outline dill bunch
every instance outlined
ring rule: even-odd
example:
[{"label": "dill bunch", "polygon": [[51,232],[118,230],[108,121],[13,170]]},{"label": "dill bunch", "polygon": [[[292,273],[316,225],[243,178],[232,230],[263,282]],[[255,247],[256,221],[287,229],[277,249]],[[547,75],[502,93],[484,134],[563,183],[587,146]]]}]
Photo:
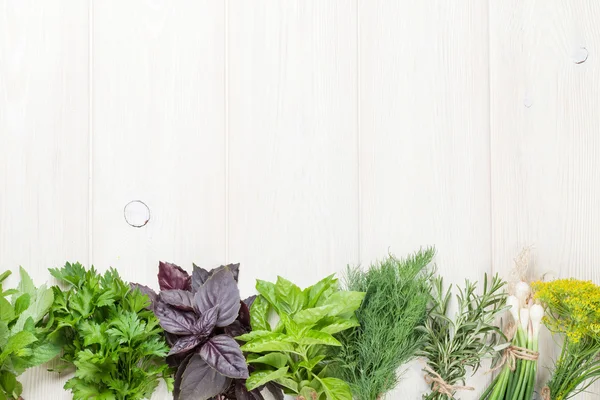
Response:
[{"label": "dill bunch", "polygon": [[551,332],[564,335],[564,341],[561,353],[555,364],[550,381],[547,386],[552,400],[562,400],[571,398],[585,391],[596,381],[600,378],[600,287],[589,281],[576,280],[577,279],[561,279],[549,282],[534,282],[532,286],[535,292],[534,297],[545,305],[547,312],[543,322]]},{"label": "dill bunch", "polygon": [[[482,359],[493,355],[499,349],[495,347],[497,339],[503,335],[499,328],[495,325],[495,321],[500,314],[507,309],[505,306],[507,294],[502,290],[505,284],[496,274],[489,285],[486,273],[482,295],[476,293],[477,284],[465,280],[465,288],[458,288],[459,292],[456,296],[458,303],[458,310],[453,320],[448,314],[451,297],[452,284],[445,291],[442,278],[438,277],[433,278],[433,298],[428,318],[424,326],[420,328],[425,337],[425,344],[420,354],[426,358],[428,367],[438,374],[445,383],[452,386],[464,385],[468,367],[475,373],[479,367]],[[431,385],[432,392],[423,397],[428,400],[439,400],[452,398],[457,390],[449,389],[451,395],[445,394],[438,391],[439,386],[434,381]],[[435,377],[429,373],[429,377]]]},{"label": "dill bunch", "polygon": [[423,336],[415,329],[425,321],[431,288],[430,282],[431,274],[427,267],[436,253],[433,248],[426,248],[404,259],[398,259],[391,255],[366,270],[349,267],[343,284],[345,290],[366,292],[363,302],[356,314],[361,326],[345,331],[337,336],[342,345],[338,349],[333,366],[338,377],[349,383],[356,400],[372,400],[379,399],[398,384],[397,368],[413,358],[423,343]]}]

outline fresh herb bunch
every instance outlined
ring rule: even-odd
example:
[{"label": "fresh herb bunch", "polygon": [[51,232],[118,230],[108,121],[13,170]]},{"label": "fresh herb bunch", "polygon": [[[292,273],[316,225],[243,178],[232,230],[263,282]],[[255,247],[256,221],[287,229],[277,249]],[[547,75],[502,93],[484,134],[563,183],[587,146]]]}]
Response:
[{"label": "fresh herb bunch", "polygon": [[[24,269],[20,267],[20,283],[16,289],[3,290],[2,283],[12,272],[6,271],[0,275],[0,400],[15,399],[21,399],[23,388],[16,378],[28,368],[48,362],[60,353],[60,347],[48,339],[46,326],[48,312],[54,301],[53,290],[43,285],[36,289],[33,281]],[[7,300],[11,295],[11,301]]]},{"label": "fresh herb bunch", "polygon": [[[466,281],[464,289],[459,288],[459,292],[456,296],[458,303],[458,310],[453,320],[448,314],[451,297],[452,284],[444,291],[442,277],[433,278],[433,297],[429,315],[424,326],[419,328],[425,336],[425,344],[421,353],[427,360],[427,364],[430,369],[427,373],[431,381],[432,392],[423,398],[430,400],[450,399],[457,390],[453,387],[460,383],[464,384],[468,367],[472,368],[474,373],[479,368],[481,359],[492,355],[498,350],[494,345],[499,336],[504,336],[499,328],[494,325],[496,319],[505,309],[506,295],[503,290],[505,283],[496,275],[489,285],[486,273],[482,295],[476,293],[477,284]],[[451,395],[443,393],[447,390]],[[442,388],[447,385],[446,390]]]},{"label": "fresh herb bunch", "polygon": [[431,262],[435,254],[434,248],[427,248],[401,260],[391,256],[365,270],[358,268],[348,268],[344,289],[353,291],[366,292],[365,298],[356,314],[361,325],[343,332],[337,336],[343,347],[336,348],[335,367],[336,375],[350,384],[354,397],[358,400],[377,400],[398,384],[397,369],[416,356],[416,352],[423,346],[424,336],[416,329],[425,322],[431,287],[431,274],[427,267]]},{"label": "fresh herb bunch", "polygon": [[[246,342],[241,349],[248,354],[247,361],[256,367],[247,381],[248,390],[252,390],[271,381],[283,387],[286,394],[293,395],[302,400],[353,400],[349,385],[344,381],[332,376],[328,366],[328,347],[343,345],[332,335],[358,325],[355,313],[364,298],[364,293],[349,291],[339,291],[337,279],[332,275],[303,290],[288,280],[278,277],[276,284],[258,280],[256,287],[259,294],[250,310],[252,332],[237,338]],[[279,322],[274,326],[268,321],[272,310],[279,316]]]},{"label": "fresh herb bunch", "polygon": [[[179,400],[204,400],[211,399],[228,400],[262,400],[261,387],[248,391],[245,386],[249,373],[245,358],[238,344],[233,337],[250,332],[250,317],[249,308],[252,304],[254,297],[241,301],[237,283],[239,272],[239,264],[229,264],[209,271],[194,265],[192,277],[178,265],[160,262],[158,278],[161,291],[158,295],[147,287],[137,286],[153,299],[153,309],[167,335],[167,339],[171,347],[167,360],[170,365],[177,369],[174,387],[174,399]],[[282,391],[273,385],[268,385],[267,389],[277,398],[283,398]]]},{"label": "fresh herb bunch", "polygon": [[168,350],[163,333],[154,314],[146,308],[150,303],[148,296],[130,286],[120,278],[116,270],[112,269],[101,275],[92,267],[87,271],[80,263],[67,263],[62,269],[50,269],[50,274],[69,287],[65,292],[58,287],[54,287],[55,302],[51,310],[53,321],[53,336],[62,338],[64,342],[63,367],[75,366],[75,376],[67,381],[64,389],[70,389],[75,400],[101,399],[112,400],[136,400],[149,398],[158,385],[160,376],[164,378],[168,386],[172,386],[169,367],[163,362]]},{"label": "fresh herb bunch", "polygon": [[[515,286],[515,293],[507,297],[507,303],[513,320],[512,324],[513,329],[507,328],[510,341],[505,344],[506,348],[499,359],[500,363],[494,369],[502,368],[501,372],[496,377],[484,393],[480,396],[480,400],[530,400],[533,395],[536,378],[538,351],[538,339],[541,323],[544,313],[542,306],[533,303],[531,296],[531,288],[526,282],[520,281]],[[512,333],[517,333],[511,338]]]},{"label": "fresh herb bunch", "polygon": [[555,364],[551,378],[547,385],[547,389],[552,400],[562,400],[572,398],[585,391],[591,385],[600,378],[600,287],[589,281],[584,281],[573,279],[561,279],[549,282],[536,282],[532,284],[535,294],[535,298],[541,301],[546,307],[546,315],[543,321],[550,331],[564,336],[564,341],[561,353]]}]

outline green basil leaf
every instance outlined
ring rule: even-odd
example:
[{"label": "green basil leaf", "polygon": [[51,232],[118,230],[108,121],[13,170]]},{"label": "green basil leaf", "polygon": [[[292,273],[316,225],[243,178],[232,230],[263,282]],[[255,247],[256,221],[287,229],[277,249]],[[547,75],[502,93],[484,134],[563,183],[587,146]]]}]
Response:
[{"label": "green basil leaf", "polygon": [[352,400],[352,395],[351,390],[348,384],[340,379],[334,378],[320,378],[322,388],[326,395],[328,400]]},{"label": "green basil leaf", "polygon": [[313,330],[309,330],[300,340],[300,344],[309,345],[318,344],[334,346],[341,346],[341,343],[337,340],[331,335],[327,333]]},{"label": "green basil leaf", "polygon": [[288,370],[287,366],[273,371],[259,371],[253,372],[250,376],[246,381],[246,386],[249,392],[267,383],[283,377],[285,376]]},{"label": "green basil leaf", "polygon": [[319,323],[315,329],[329,334],[335,334],[350,328],[360,326],[360,324],[355,316],[350,319],[346,319],[338,317],[330,318],[323,320]]},{"label": "green basil leaf", "polygon": [[242,335],[235,338],[236,340],[240,340],[246,342],[251,341],[256,339],[260,339],[273,336],[273,332],[266,330],[254,330],[250,332]]},{"label": "green basil leaf", "polygon": [[301,289],[296,285],[289,281],[279,276],[278,276],[275,288],[275,296],[282,310],[289,315],[292,315],[301,310],[304,305],[304,296]]},{"label": "green basil leaf", "polygon": [[16,323],[12,328],[12,333],[22,330],[28,318],[32,317],[34,324],[37,324],[48,312],[54,301],[54,295],[52,289],[48,288],[48,290],[45,285],[41,285],[37,292],[34,303],[29,306],[25,311],[21,313]]},{"label": "green basil leaf", "polygon": [[275,293],[275,286],[273,283],[257,279],[256,288],[259,294],[263,296],[265,300],[269,302],[271,306],[273,306],[279,313],[280,309],[280,305],[278,303]]},{"label": "green basil leaf", "polygon": [[305,326],[313,326],[322,319],[330,315],[333,306],[322,306],[318,307],[306,309],[299,312],[294,315],[293,319],[298,325]]},{"label": "green basil leaf", "polygon": [[325,355],[321,355],[316,357],[309,360],[300,362],[297,367],[302,367],[310,371],[312,371],[318,363],[325,359]]},{"label": "green basil leaf", "polygon": [[269,322],[269,313],[271,308],[269,302],[262,296],[258,296],[253,303],[250,309],[250,318],[251,326],[253,330],[260,330],[269,331],[271,330],[271,326]]},{"label": "green basil leaf", "polygon": [[353,312],[357,310],[360,306],[365,296],[365,292],[342,291],[338,291],[325,300],[323,307],[330,306],[329,310],[331,316],[334,316]]},{"label": "green basil leaf", "polygon": [[286,374],[286,376],[276,379],[274,381],[295,393],[298,393],[299,388],[297,383],[290,374]]},{"label": "green basil leaf", "polygon": [[338,280],[336,279],[334,274],[332,274],[323,279],[312,286],[305,289],[305,295],[308,300],[306,308],[311,308],[317,306],[322,297],[324,301],[327,297],[338,289]]},{"label": "green basil leaf", "polygon": [[248,363],[256,363],[265,364],[277,368],[283,368],[287,364],[289,359],[285,354],[277,352],[273,352],[259,357],[248,357],[247,360]]},{"label": "green basil leaf", "polygon": [[241,347],[242,352],[251,352],[255,353],[260,352],[268,352],[273,351],[277,352],[281,351],[286,352],[295,352],[295,347],[293,344],[285,340],[289,338],[286,335],[275,333],[271,334],[273,336],[265,337],[248,342]]}]

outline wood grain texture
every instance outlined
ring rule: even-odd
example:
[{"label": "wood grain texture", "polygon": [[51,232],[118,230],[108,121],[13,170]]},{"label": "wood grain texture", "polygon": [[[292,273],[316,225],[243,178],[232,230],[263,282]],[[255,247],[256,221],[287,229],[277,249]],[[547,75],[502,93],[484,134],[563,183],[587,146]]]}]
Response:
[{"label": "wood grain texture", "polygon": [[[94,3],[93,46],[93,232],[93,260],[101,270],[111,266],[120,268],[126,280],[139,281],[155,286],[158,261],[165,260],[177,263],[190,270],[192,261],[204,266],[215,265],[224,259],[225,184],[224,124],[224,6],[216,2],[191,0],[187,1],[106,1]],[[150,221],[139,229],[131,226],[124,219],[124,206],[132,200],[142,200],[150,208]]]},{"label": "wood grain texture", "polygon": [[[360,44],[359,49],[360,113],[361,251],[364,264],[385,256],[388,250],[400,256],[426,245],[436,245],[438,271],[450,282],[462,284],[464,277],[479,281],[490,268],[489,129],[488,100],[487,6],[485,2],[475,1],[444,2],[440,1],[412,3],[389,0],[361,1],[359,13]],[[398,388],[388,395],[388,399],[418,399],[427,389],[418,362],[407,372]],[[460,399],[475,399],[485,388],[489,377],[478,376],[467,381],[478,389],[473,393],[459,392]]]},{"label": "wood grain texture", "polygon": [[[47,268],[62,265],[66,259],[78,258],[85,261],[88,255],[88,33],[87,3],[76,0],[37,2],[0,0],[0,269],[10,269],[16,273],[10,280],[9,285],[18,283],[18,265],[26,267],[38,286],[50,280]],[[29,371],[21,377],[25,398],[67,398],[62,389],[63,379],[41,367]]]},{"label": "wood grain texture", "polygon": [[229,261],[241,261],[243,265],[241,288],[243,294],[254,293],[254,278],[272,280],[281,275],[304,287],[315,282],[318,278],[343,269],[347,263],[356,263],[358,259],[357,153],[356,100],[356,3],[348,1],[271,1],[259,2],[229,2],[228,79],[228,127],[229,191],[228,203]]},{"label": "wood grain texture", "polygon": [[[157,268],[159,259],[174,262],[189,270],[193,261],[202,266],[214,266],[223,261],[225,248],[225,224],[224,88],[224,8],[222,3],[209,1],[115,1],[94,2],[93,41],[93,261],[100,270],[116,266],[126,280],[140,282],[157,288]],[[150,208],[150,221],[141,228],[132,227],[124,219],[124,206],[132,200],[142,200]],[[162,387],[153,398],[165,399],[170,397]]]},{"label": "wood grain texture", "polygon": [[[552,271],[556,277],[575,277],[600,283],[600,251],[597,243],[600,236],[600,200],[598,186],[600,175],[600,114],[600,61],[598,57],[600,50],[600,3],[590,1],[552,2],[537,1],[527,2],[511,1],[491,2],[490,19],[492,185],[492,237],[494,270],[505,273],[512,267],[512,259],[522,246],[533,245],[531,278],[538,278],[541,274]],[[545,368],[556,355],[550,338],[547,334],[543,341],[546,345],[542,350],[540,385],[547,380]],[[577,396],[578,400],[599,398],[600,386],[595,384],[591,394]]]}]

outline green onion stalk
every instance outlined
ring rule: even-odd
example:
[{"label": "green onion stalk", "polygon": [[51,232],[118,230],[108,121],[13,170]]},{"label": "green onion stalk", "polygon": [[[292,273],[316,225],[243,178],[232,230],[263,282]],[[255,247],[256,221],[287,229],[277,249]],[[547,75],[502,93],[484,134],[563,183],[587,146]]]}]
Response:
[{"label": "green onion stalk", "polygon": [[531,290],[528,284],[520,281],[516,286],[515,293],[507,298],[507,303],[516,327],[516,332],[509,345],[506,349],[501,361],[501,371],[486,390],[480,397],[480,400],[532,400],[537,371],[538,345],[538,340],[541,322],[545,312],[541,306],[530,301]]}]

